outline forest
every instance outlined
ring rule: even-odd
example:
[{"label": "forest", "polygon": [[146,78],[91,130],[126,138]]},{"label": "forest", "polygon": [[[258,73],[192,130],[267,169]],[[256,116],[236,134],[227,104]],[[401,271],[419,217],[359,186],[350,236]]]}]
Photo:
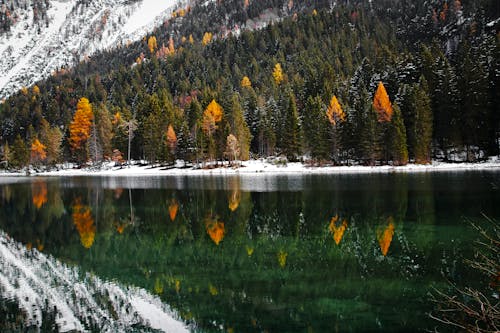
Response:
[{"label": "forest", "polygon": [[[61,68],[49,78],[14,94],[0,104],[0,166],[11,169],[51,167],[68,160],[81,166],[110,160],[122,165],[128,160],[144,160],[152,164],[170,164],[182,159],[187,164],[213,165],[221,162],[282,155],[289,161],[307,161],[316,165],[385,164],[430,163],[432,159],[475,162],[500,153],[500,38],[499,3],[493,0],[477,1],[341,1],[334,4],[327,1],[235,1],[229,0],[180,6],[164,24],[138,42],[128,43],[85,59],[74,68]],[[260,23],[262,27],[250,28],[251,23]]]}]

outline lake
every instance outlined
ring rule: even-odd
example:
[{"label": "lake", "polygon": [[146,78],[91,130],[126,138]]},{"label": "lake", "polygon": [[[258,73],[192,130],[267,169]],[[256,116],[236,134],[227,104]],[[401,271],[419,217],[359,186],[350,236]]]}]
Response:
[{"label": "lake", "polygon": [[0,178],[0,229],[31,251],[39,250],[70,266],[75,266],[104,280],[141,288],[161,298],[195,332],[304,332],[421,331],[435,327],[436,323],[426,315],[433,309],[428,294],[433,288],[448,290],[448,281],[477,283],[478,275],[464,263],[464,259],[473,257],[475,242],[479,236],[469,223],[485,223],[484,215],[498,220],[500,216],[500,171],[495,171],[329,175],[251,175],[233,176]]}]

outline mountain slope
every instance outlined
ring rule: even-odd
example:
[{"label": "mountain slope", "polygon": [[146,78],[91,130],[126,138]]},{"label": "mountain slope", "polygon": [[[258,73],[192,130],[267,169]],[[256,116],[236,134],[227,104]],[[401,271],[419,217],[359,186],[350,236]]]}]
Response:
[{"label": "mountain slope", "polygon": [[127,0],[100,0],[96,1],[56,0],[50,0],[44,19],[42,23],[36,20],[39,11],[28,1],[22,6],[17,7],[10,15],[15,17],[8,31],[3,31],[0,37],[0,98],[4,98],[24,86],[29,86],[62,67],[68,67],[100,50],[107,49],[138,38],[161,23],[171,12],[170,8],[174,6],[175,0],[158,1],[154,0],[131,1]]}]

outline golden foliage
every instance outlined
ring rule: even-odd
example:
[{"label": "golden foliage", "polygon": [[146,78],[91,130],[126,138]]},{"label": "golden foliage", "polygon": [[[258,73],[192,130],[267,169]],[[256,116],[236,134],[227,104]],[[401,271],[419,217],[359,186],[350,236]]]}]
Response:
[{"label": "golden foliage", "polygon": [[72,217],[73,222],[79,234],[81,243],[84,247],[88,249],[92,246],[95,238],[96,228],[91,214],[91,210],[89,206],[83,205],[80,198],[77,198],[74,203],[72,208],[73,212]]},{"label": "golden foliage", "polygon": [[277,63],[276,65],[275,63],[274,69],[272,74],[275,82],[279,85],[284,79],[284,77],[281,65],[279,64],[281,63]]},{"label": "golden foliage", "polygon": [[250,258],[253,255],[254,251],[254,247],[248,246],[247,244],[246,249],[247,254]]},{"label": "golden foliage", "polygon": [[36,162],[45,160],[47,156],[46,151],[47,147],[41,143],[38,139],[35,139],[32,144],[31,147],[31,161]]},{"label": "golden foliage", "polygon": [[281,268],[284,268],[286,264],[288,253],[282,250],[280,250],[277,254],[277,256],[278,262]]},{"label": "golden foliage", "polygon": [[204,112],[202,122],[202,128],[204,132],[210,136],[217,128],[216,123],[221,122],[223,114],[223,110],[221,106],[213,99],[207,107]]},{"label": "golden foliage", "polygon": [[379,82],[378,87],[373,100],[373,106],[377,112],[378,118],[378,122],[390,122],[391,120],[393,111],[391,101],[390,103],[389,97],[384,86],[382,82]]},{"label": "golden foliage", "polygon": [[167,130],[166,137],[167,145],[168,149],[172,152],[175,151],[175,150],[177,146],[177,137],[175,132],[172,126],[170,125],[169,125]]},{"label": "golden foliage", "polygon": [[212,41],[213,35],[211,32],[205,32],[205,34],[203,36],[202,41],[202,45],[206,46],[208,44]]},{"label": "golden foliage", "polygon": [[347,228],[347,220],[344,219],[341,224],[337,227],[337,223],[339,219],[338,215],[337,215],[333,217],[332,218],[329,225],[329,229],[332,234],[333,234],[333,239],[338,246],[343,237],[344,233]]},{"label": "golden foliage", "polygon": [[77,104],[77,109],[73,118],[73,120],[70,124],[69,128],[70,132],[70,137],[69,141],[72,150],[76,150],[81,149],[83,145],[89,138],[93,119],[94,118],[91,106],[88,99],[84,97],[82,97]]},{"label": "golden foliage", "polygon": [[169,44],[168,48],[169,52],[171,55],[175,53],[174,41],[172,36],[170,36],[169,40]]},{"label": "golden foliage", "polygon": [[250,79],[246,76],[244,76],[241,81],[241,87],[244,88],[248,88],[252,86]]},{"label": "golden foliage", "polygon": [[32,201],[36,208],[39,209],[46,203],[48,202],[48,193],[47,186],[46,182],[42,181],[37,181],[33,183],[32,184]]},{"label": "golden foliage", "polygon": [[173,222],[176,218],[177,213],[178,211],[179,205],[176,199],[172,199],[168,208],[170,220]]},{"label": "golden foliage", "polygon": [[217,245],[221,242],[224,237],[225,233],[225,227],[223,222],[221,221],[217,221],[217,217],[208,216],[205,220],[206,231],[207,233],[215,244]]},{"label": "golden foliage", "polygon": [[194,39],[191,33],[189,36],[189,42],[190,44],[194,44]]},{"label": "golden foliage", "polygon": [[318,13],[316,9],[315,8],[312,12],[313,17],[314,16],[317,16]]},{"label": "golden foliage", "polygon": [[155,36],[150,36],[148,40],[148,47],[151,53],[153,53],[157,48],[157,41]]},{"label": "golden foliage", "polygon": [[389,248],[391,244],[394,233],[395,228],[392,217],[389,217],[387,221],[388,221],[388,225],[386,226],[384,230],[377,230],[377,237],[380,247],[382,253],[385,257],[387,255]]},{"label": "golden foliage", "polygon": [[32,93],[35,95],[36,95],[40,94],[40,90],[38,86],[36,85],[34,85],[32,89]]},{"label": "golden foliage", "polygon": [[339,102],[338,101],[337,97],[334,95],[331,99],[329,105],[327,109],[327,116],[329,120],[330,123],[335,126],[337,123],[345,121],[346,116]]}]

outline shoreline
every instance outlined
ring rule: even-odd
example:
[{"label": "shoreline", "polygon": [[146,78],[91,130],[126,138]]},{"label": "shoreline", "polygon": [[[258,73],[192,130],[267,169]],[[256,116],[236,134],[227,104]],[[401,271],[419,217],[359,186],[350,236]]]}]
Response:
[{"label": "shoreline", "polygon": [[500,171],[500,158],[490,158],[488,162],[474,163],[447,163],[435,161],[427,165],[409,164],[405,166],[392,166],[388,165],[376,166],[309,166],[300,162],[287,163],[286,165],[279,165],[260,160],[251,160],[243,162],[241,167],[230,167],[226,165],[211,169],[203,169],[159,166],[155,167],[148,165],[136,165],[117,167],[108,164],[99,169],[87,168],[77,169],[70,167],[57,170],[36,172],[31,169],[29,175],[25,172],[0,172],[0,177],[61,177],[84,176],[114,177],[167,176],[207,176],[230,175],[295,175],[328,174],[336,175],[347,174],[399,173],[445,172],[464,171]]}]

